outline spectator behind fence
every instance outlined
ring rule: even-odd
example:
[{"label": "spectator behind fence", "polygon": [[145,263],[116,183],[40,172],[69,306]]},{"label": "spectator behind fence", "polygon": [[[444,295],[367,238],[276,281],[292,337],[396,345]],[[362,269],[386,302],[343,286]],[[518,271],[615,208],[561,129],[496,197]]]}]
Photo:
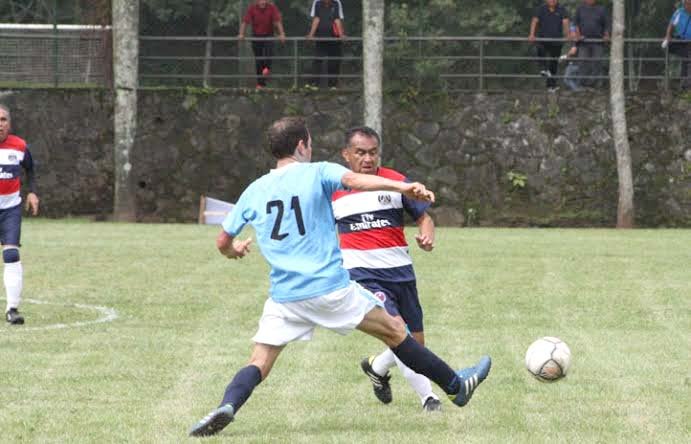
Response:
[{"label": "spectator behind fence", "polygon": [[[285,43],[285,33],[283,28],[281,14],[277,6],[267,0],[257,0],[249,6],[240,26],[238,37],[240,39],[244,39],[245,31],[247,25],[252,25],[253,37],[274,37],[274,28],[278,31],[280,42]],[[255,58],[255,62],[257,78],[257,88],[260,89],[266,86],[267,77],[270,75],[273,55],[273,41],[266,40],[260,41],[252,41],[252,47]]]},{"label": "spectator behind fence", "polygon": [[[536,42],[536,37],[541,38],[561,39],[568,35],[569,25],[569,16],[565,8],[558,4],[558,0],[545,0],[544,4],[537,7],[534,12],[531,22],[529,38],[531,42]],[[558,41],[541,41],[536,44],[537,55],[539,63],[542,68],[540,74],[547,79],[546,84],[551,91],[555,90],[557,86],[557,81],[554,77],[558,71],[558,61],[561,54],[563,43]]]},{"label": "spectator behind fence", "polygon": [[[312,5],[310,12],[312,19],[310,30],[307,37],[311,39],[315,37],[327,38],[327,37],[344,39],[345,35],[343,24],[344,15],[342,5],[339,0],[315,0]],[[315,45],[316,49],[313,67],[313,77],[312,81],[313,85],[319,87],[321,83],[321,79],[323,75],[323,62],[326,61],[327,71],[327,82],[329,87],[336,87],[338,82],[338,76],[340,72],[340,65],[342,54],[342,42],[335,40],[317,41]]]},{"label": "spectator behind fence", "polygon": [[[663,49],[668,49],[670,53],[677,55],[681,58],[681,89],[686,90],[691,89],[691,0],[684,0],[683,4],[673,15],[667,28],[665,39],[662,44]],[[684,40],[683,42],[670,42],[671,39]]]},{"label": "spectator behind fence", "polygon": [[578,57],[581,61],[580,68],[581,75],[585,77],[581,83],[586,86],[596,86],[602,82],[599,79],[593,77],[604,75],[603,65],[603,60],[605,53],[605,47],[603,42],[596,42],[592,39],[608,41],[610,37],[610,20],[605,6],[597,5],[595,0],[584,0],[583,4],[578,7],[574,20],[577,28],[577,38],[581,42],[578,49]]},{"label": "spectator behind fence", "polygon": [[567,62],[564,72],[564,83],[569,90],[574,91],[579,91],[582,89],[580,85],[580,75],[579,64],[573,59],[577,58],[578,52],[578,47],[579,43],[577,40],[576,32],[577,33],[575,24],[571,24],[569,34],[569,38],[573,40],[572,46],[567,53],[560,57],[560,60]]}]

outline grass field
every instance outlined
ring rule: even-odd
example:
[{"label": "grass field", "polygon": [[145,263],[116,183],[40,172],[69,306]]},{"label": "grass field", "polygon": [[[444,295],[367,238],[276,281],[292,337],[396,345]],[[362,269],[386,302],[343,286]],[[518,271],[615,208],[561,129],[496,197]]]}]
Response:
[{"label": "grass field", "polygon": [[[691,440],[690,384],[691,230],[641,230],[439,229],[436,250],[428,254],[412,248],[425,310],[428,345],[456,367],[472,364],[483,352],[493,355],[493,371],[467,407],[460,409],[445,400],[442,414],[422,414],[417,398],[396,370],[393,378],[394,402],[386,407],[378,403],[358,365],[361,357],[382,350],[382,345],[358,332],[344,337],[320,329],[312,342],[289,345],[272,372],[225,431],[207,442],[451,443],[460,442],[516,443],[573,442],[682,443]],[[245,364],[267,289],[267,268],[256,249],[243,261],[227,261],[214,250],[215,227],[188,225],[130,225],[40,220],[24,221],[22,257],[25,273],[25,327],[0,325],[0,441],[54,443],[107,442],[186,442],[188,428],[217,404],[232,374]],[[523,367],[524,351],[535,338],[555,334],[570,345],[573,355],[571,374],[554,384],[537,382]],[[92,306],[112,308],[118,317],[108,322],[92,323],[109,313]]]}]

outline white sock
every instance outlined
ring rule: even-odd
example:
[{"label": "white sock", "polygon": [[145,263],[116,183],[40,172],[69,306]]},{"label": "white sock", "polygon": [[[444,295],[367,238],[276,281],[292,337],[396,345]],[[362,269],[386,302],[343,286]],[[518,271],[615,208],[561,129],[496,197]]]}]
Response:
[{"label": "white sock", "polygon": [[386,350],[377,356],[376,356],[371,365],[374,372],[381,376],[383,376],[387,373],[390,368],[396,365],[396,359],[394,354],[391,350],[387,348]]},{"label": "white sock", "polygon": [[18,308],[21,300],[21,294],[23,282],[23,272],[21,262],[8,263],[4,263],[4,285],[6,290],[7,302],[6,312],[11,308]]},{"label": "white sock", "polygon": [[426,401],[428,397],[432,397],[438,400],[439,399],[433,392],[430,380],[426,377],[413,371],[404,364],[396,357],[394,355],[395,362],[398,367],[411,386],[416,392],[420,398],[422,405]]}]

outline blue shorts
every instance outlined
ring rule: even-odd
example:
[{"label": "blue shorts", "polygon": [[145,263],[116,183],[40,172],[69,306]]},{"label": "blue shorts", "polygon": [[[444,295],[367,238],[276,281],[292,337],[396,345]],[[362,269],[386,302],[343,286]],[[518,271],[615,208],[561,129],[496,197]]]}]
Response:
[{"label": "blue shorts", "polygon": [[0,210],[0,242],[4,245],[13,245],[20,246],[22,211],[22,206],[21,204],[11,208]]},{"label": "blue shorts", "polygon": [[419,298],[415,281],[401,282],[386,282],[375,280],[363,280],[357,282],[361,285],[372,292],[377,298],[383,302],[387,312],[393,316],[401,316],[406,323],[411,332],[420,332],[424,331],[423,322],[423,313]]}]

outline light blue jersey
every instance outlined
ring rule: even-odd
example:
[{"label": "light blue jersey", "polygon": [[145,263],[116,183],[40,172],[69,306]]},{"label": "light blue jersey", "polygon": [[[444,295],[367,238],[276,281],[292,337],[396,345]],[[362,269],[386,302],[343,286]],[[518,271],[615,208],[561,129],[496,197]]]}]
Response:
[{"label": "light blue jersey", "polygon": [[343,267],[331,204],[331,196],[336,190],[343,189],[341,179],[349,170],[338,164],[326,162],[312,163],[292,163],[279,169],[273,170],[255,181],[243,192],[231,213],[227,216],[222,225],[225,232],[234,237],[238,235],[244,226],[249,223],[256,229],[257,242],[263,255],[271,267],[270,278],[270,295],[275,302],[286,302],[307,299],[324,295],[349,285],[349,274]]}]

